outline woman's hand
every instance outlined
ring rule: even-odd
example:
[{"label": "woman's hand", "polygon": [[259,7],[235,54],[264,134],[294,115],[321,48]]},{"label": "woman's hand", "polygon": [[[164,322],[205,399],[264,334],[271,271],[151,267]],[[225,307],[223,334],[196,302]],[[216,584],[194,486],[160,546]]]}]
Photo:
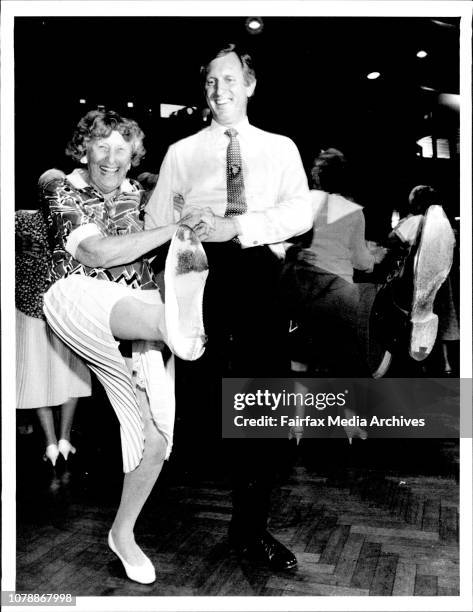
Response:
[{"label": "woman's hand", "polygon": [[201,232],[204,226],[210,231],[215,229],[215,216],[210,208],[197,208],[196,206],[188,209],[179,222],[179,225],[187,225],[191,228],[198,234],[197,228],[200,227]]},{"label": "woman's hand", "polygon": [[203,221],[200,221],[193,229],[194,231],[201,242],[207,240],[213,231],[213,228]]}]

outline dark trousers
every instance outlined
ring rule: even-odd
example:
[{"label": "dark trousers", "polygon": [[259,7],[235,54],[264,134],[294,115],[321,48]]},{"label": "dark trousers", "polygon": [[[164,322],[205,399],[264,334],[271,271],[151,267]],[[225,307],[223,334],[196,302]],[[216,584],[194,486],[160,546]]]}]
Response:
[{"label": "dark trousers", "polygon": [[294,335],[294,342],[291,342],[291,355],[294,360],[311,363],[318,360],[327,367],[331,374],[340,377],[370,377],[370,372],[361,341],[359,326],[359,306],[360,296],[358,286],[336,275],[316,267],[310,262],[305,261],[303,257],[288,258],[284,272],[283,292],[288,311],[299,325],[299,329]]},{"label": "dark trousers", "polygon": [[286,375],[288,370],[286,343],[288,324],[282,313],[278,292],[281,262],[267,246],[243,249],[236,242],[204,244],[209,262],[209,273],[204,296],[204,320],[208,341],[204,355],[196,362],[179,364],[186,369],[188,389],[199,389],[198,419],[204,419],[204,436],[220,440],[219,448],[231,476],[233,509],[230,533],[236,538],[256,536],[266,528],[271,492],[286,445],[287,440],[231,439],[221,440],[221,377],[270,378]]},{"label": "dark trousers", "polygon": [[209,340],[206,352],[208,361],[217,360],[212,366],[222,375],[226,372],[235,377],[275,377],[284,373],[286,365],[285,346],[287,325],[280,308],[278,297],[278,287],[282,263],[267,246],[244,249],[234,242],[204,244],[209,262],[209,274],[204,297],[204,321]]}]

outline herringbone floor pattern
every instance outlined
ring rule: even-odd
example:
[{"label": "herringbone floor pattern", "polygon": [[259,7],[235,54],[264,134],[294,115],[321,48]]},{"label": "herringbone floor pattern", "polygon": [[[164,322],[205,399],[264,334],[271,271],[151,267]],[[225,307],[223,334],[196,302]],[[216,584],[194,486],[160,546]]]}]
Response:
[{"label": "herringbone floor pattern", "polygon": [[70,593],[80,596],[262,595],[345,596],[459,595],[457,483],[447,478],[421,477],[391,478],[372,472],[356,477],[349,482],[338,482],[313,474],[303,467],[295,467],[289,479],[275,496],[271,532],[296,552],[299,563],[295,571],[278,573],[238,560],[228,547],[226,535],[231,509],[229,490],[220,482],[204,481],[188,483],[168,482],[149,500],[138,525],[137,539],[157,566],[157,581],[151,585],[140,585],[127,580],[120,564],[106,546],[106,536],[118,500],[108,495],[106,504],[99,491],[82,491],[63,485],[55,492],[48,491],[36,498],[35,508],[19,507],[17,558],[17,591]]}]

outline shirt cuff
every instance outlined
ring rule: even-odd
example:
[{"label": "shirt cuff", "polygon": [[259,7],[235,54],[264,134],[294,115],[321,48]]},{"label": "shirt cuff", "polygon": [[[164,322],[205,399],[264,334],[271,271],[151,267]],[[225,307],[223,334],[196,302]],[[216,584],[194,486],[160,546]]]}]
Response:
[{"label": "shirt cuff", "polygon": [[69,235],[67,239],[65,247],[68,252],[75,258],[77,249],[81,241],[91,236],[97,235],[101,235],[99,228],[93,223],[88,223],[83,225],[82,225],[72,231]]},{"label": "shirt cuff", "polygon": [[259,228],[255,228],[256,222],[255,224],[256,219],[252,219],[247,215],[238,215],[238,224],[240,227],[241,232],[237,235],[242,247],[249,247],[258,246],[264,244],[259,238],[257,234]]}]

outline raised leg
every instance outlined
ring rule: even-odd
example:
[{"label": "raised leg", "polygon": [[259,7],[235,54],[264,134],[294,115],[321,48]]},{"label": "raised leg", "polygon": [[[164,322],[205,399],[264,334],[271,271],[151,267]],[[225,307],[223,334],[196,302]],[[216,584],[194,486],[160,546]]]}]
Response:
[{"label": "raised leg", "polygon": [[116,303],[112,309],[110,316],[110,326],[114,336],[123,340],[152,340],[150,341],[166,340],[166,332],[164,308],[164,304],[147,304],[139,300],[132,297],[125,297]]},{"label": "raised leg", "polygon": [[[142,425],[141,411],[136,398],[130,375],[109,324],[110,311],[96,293],[80,290],[83,283],[86,287],[91,279],[76,278],[73,285],[75,292],[68,292],[66,284],[58,280],[45,295],[45,313],[49,324],[57,335],[84,360],[103,385],[120,422],[124,472],[133,471],[141,462],[144,440]],[[112,291],[119,291],[118,285]]]}]

